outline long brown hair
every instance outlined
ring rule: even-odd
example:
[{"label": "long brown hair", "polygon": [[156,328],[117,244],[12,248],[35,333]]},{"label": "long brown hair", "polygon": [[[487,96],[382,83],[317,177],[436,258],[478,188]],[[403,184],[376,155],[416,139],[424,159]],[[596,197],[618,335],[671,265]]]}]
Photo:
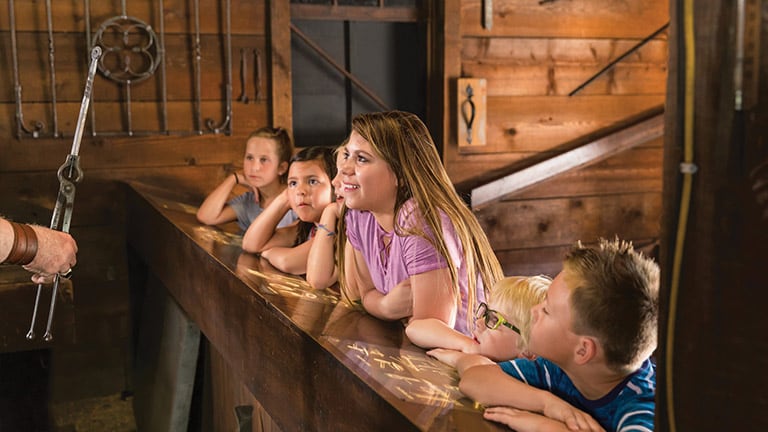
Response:
[{"label": "long brown hair", "polygon": [[[424,221],[404,228],[396,216],[395,221],[395,232],[399,235],[418,235],[429,241],[446,261],[451,275],[453,293],[457,306],[461,306],[457,269],[453,265],[442,231],[441,213],[445,214],[452,223],[462,248],[467,267],[468,285],[468,320],[471,324],[471,312],[477,305],[476,292],[478,275],[488,298],[491,289],[503,276],[502,270],[486,236],[474,215],[458,195],[442,164],[433,140],[426,126],[415,114],[399,111],[375,113],[361,114],[352,119],[352,130],[368,141],[377,155],[387,162],[399,181],[394,213],[398,215],[404,203],[410,199],[414,199],[419,217]],[[344,263],[342,246],[341,257],[338,261],[341,270]],[[434,235],[428,235],[424,229],[425,224]],[[341,272],[339,279],[343,280]]]}]

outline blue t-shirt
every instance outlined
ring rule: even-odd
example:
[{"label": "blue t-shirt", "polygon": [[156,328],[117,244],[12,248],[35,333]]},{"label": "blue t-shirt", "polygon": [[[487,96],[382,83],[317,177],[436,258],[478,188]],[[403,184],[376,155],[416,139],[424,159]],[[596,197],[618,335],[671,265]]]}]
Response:
[{"label": "blue t-shirt", "polygon": [[[258,215],[262,213],[264,209],[260,206],[256,199],[253,191],[249,191],[232,199],[227,203],[235,212],[237,216],[237,221],[239,226],[242,231],[246,231],[252,222]],[[292,210],[289,210],[280,221],[277,226],[278,228],[289,225],[299,218]]]},{"label": "blue t-shirt", "polygon": [[574,386],[571,380],[557,365],[543,358],[537,358],[536,360],[520,359],[498,363],[504,372],[536,388],[547,390],[577,408],[589,414],[607,431],[628,431],[650,432],[654,430],[656,367],[648,358],[643,364],[641,368],[628,376],[607,395],[597,400],[586,399]]}]

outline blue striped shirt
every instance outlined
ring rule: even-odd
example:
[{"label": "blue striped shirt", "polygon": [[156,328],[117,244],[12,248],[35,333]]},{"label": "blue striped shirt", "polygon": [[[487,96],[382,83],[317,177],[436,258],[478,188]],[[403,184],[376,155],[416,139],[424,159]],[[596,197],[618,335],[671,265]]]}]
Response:
[{"label": "blue striped shirt", "polygon": [[570,379],[557,365],[543,358],[534,360],[520,359],[499,363],[500,367],[508,374],[536,388],[547,390],[579,409],[591,415],[606,431],[627,432],[649,432],[654,430],[656,367],[649,359],[642,364],[641,368],[628,376],[608,394],[597,400],[589,400],[578,391]]}]

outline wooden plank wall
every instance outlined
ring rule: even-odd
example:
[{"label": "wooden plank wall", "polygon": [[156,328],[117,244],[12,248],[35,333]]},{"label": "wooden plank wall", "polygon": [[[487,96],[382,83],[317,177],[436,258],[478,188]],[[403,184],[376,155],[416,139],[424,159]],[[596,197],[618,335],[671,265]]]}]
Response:
[{"label": "wooden plank wall", "polygon": [[[54,398],[77,398],[116,393],[130,386],[127,370],[130,362],[128,348],[131,331],[124,229],[124,202],[118,180],[137,179],[158,182],[171,178],[202,197],[228,174],[233,166],[241,166],[245,136],[257,127],[270,124],[268,51],[266,18],[269,12],[265,1],[232,0],[233,95],[236,99],[241,90],[239,75],[240,48],[262,52],[262,100],[255,100],[255,78],[248,80],[249,104],[233,101],[232,135],[146,136],[122,137],[102,136],[92,137],[90,116],[80,151],[84,179],[78,187],[71,231],[78,241],[79,251],[74,277],[77,339],[72,343],[54,345],[52,393]],[[87,71],[83,1],[53,3],[57,109],[61,138],[17,139],[8,4],[3,1],[0,17],[0,213],[12,218],[48,226],[58,187],[56,172],[70,150]],[[15,14],[19,54],[19,69],[23,95],[23,112],[27,125],[38,119],[48,126],[43,135],[51,133],[52,117],[45,2],[16,1]],[[191,49],[194,39],[193,2],[178,0],[164,0],[164,9],[167,61],[168,129],[194,132],[194,90]],[[201,50],[203,54],[201,103],[203,119],[212,117],[218,124],[224,116],[224,68],[221,56],[224,24],[223,1],[200,0]],[[119,103],[125,97],[119,86],[98,74],[94,84],[92,108],[96,113],[97,132],[125,128],[124,106]],[[132,86],[132,118],[134,130],[160,130],[158,80],[150,79]],[[159,33],[158,0],[139,0],[128,2],[128,14],[147,22]],[[120,2],[90,2],[92,32],[104,20],[120,14]],[[30,290],[30,301],[7,306],[32,311],[33,295]],[[254,73],[253,58],[247,72]]]},{"label": "wooden plank wall", "polygon": [[[490,179],[487,174],[536,155],[551,152],[554,148],[663,103],[666,89],[668,33],[663,32],[574,96],[567,95],[613,60],[669,21],[668,2],[634,0],[560,1],[494,0],[491,29],[482,28],[482,0],[447,1],[447,10],[460,11],[460,20],[445,16],[459,24],[461,38],[446,37],[446,59],[456,54],[461,62],[444,62],[449,104],[444,120],[445,164],[459,190],[469,193],[471,186]],[[557,273],[566,247],[578,239],[590,242],[601,236],[619,236],[643,245],[656,242],[660,231],[663,140],[659,139],[574,173],[567,174],[477,211],[477,215],[487,232],[507,274]],[[487,146],[457,148],[455,104],[462,102],[454,93],[456,77],[486,78],[487,82]]]},{"label": "wooden plank wall", "polygon": [[[670,88],[667,103],[663,238],[661,308],[660,313],[657,386],[656,431],[768,430],[768,396],[761,390],[768,386],[768,374],[757,372],[768,369],[768,344],[764,306],[768,301],[765,267],[768,262],[768,101],[768,59],[765,48],[768,43],[768,2],[746,2],[745,65],[742,110],[735,110],[736,85],[732,79],[737,63],[737,20],[738,2],[713,1],[702,7],[678,0],[673,2],[672,13],[676,36],[671,44]],[[678,167],[687,155],[698,169],[692,176],[688,199],[684,198],[683,177]],[[689,95],[683,91],[689,69],[684,53],[691,48],[695,52],[693,68],[695,79]],[[682,243],[678,236],[683,208],[688,210]],[[684,20],[692,20],[693,43],[686,35]],[[691,148],[686,150],[685,139],[689,132],[692,138]],[[694,107],[690,110],[685,101],[691,95]],[[676,259],[679,264],[679,272],[673,271]]]}]

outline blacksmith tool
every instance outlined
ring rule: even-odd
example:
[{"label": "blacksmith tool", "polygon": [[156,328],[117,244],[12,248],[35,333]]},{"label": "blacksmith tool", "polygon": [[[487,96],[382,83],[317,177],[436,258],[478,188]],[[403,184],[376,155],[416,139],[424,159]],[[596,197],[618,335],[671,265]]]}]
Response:
[{"label": "blacksmith tool", "polygon": [[[102,53],[101,47],[97,46],[90,51],[90,61],[88,74],[73,141],[71,152],[58,170],[57,174],[60,184],[59,190],[51,221],[50,228],[68,233],[70,226],[77,183],[82,180],[83,173],[79,165],[79,150],[87,113],[91,98],[92,88],[98,61]],[[71,274],[71,268],[67,273],[54,275],[52,293],[46,329],[43,338],[46,342],[53,339],[51,329],[60,278],[64,277],[69,278]],[[39,302],[43,284],[38,284],[37,291],[30,328],[26,336],[29,341],[35,338],[34,329]]]},{"label": "blacksmith tool", "polygon": [[472,131],[474,119],[475,119],[476,109],[474,101],[472,99],[473,95],[473,88],[468,84],[465,91],[466,95],[466,99],[462,102],[461,107],[461,113],[467,128],[466,140],[468,145],[472,143]]}]

